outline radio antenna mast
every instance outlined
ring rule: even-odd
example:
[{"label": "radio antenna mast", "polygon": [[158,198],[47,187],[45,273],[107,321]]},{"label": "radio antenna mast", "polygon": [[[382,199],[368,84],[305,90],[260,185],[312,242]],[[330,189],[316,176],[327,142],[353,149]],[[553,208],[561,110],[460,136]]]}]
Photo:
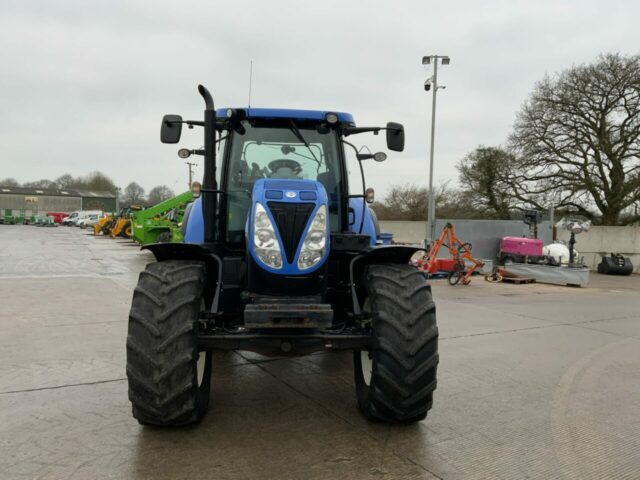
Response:
[{"label": "radio antenna mast", "polygon": [[251,60],[250,63],[250,67],[249,86],[249,93],[248,106],[249,108],[251,107],[251,103],[252,85],[252,76],[253,64],[253,60]]}]

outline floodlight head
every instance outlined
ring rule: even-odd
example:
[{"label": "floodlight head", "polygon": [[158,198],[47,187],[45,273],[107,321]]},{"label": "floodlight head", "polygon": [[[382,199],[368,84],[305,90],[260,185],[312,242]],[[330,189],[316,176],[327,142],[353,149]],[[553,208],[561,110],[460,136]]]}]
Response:
[{"label": "floodlight head", "polygon": [[431,63],[431,56],[423,56],[422,60],[422,64],[425,65],[430,65]]},{"label": "floodlight head", "polygon": [[567,218],[563,217],[557,224],[556,222],[556,228],[565,229],[571,233],[576,234],[588,231],[591,225],[591,221],[577,216]]},{"label": "floodlight head", "polygon": [[443,56],[441,59],[442,66],[443,65],[449,65],[450,63],[450,57],[446,56]]}]

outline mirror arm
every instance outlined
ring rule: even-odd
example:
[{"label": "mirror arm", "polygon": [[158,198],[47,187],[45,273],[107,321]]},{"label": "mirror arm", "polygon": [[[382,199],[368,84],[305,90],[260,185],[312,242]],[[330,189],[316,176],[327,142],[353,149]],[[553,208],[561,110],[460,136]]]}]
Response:
[{"label": "mirror arm", "polygon": [[342,129],[342,133],[345,137],[353,134],[357,134],[369,132],[372,132],[376,134],[381,130],[386,129],[382,127],[345,127]]},{"label": "mirror arm", "polygon": [[362,161],[358,160],[358,162],[360,169],[362,181],[362,189],[363,193],[362,198],[362,206],[361,221],[359,230],[359,234],[362,234],[362,232],[364,225],[365,212],[367,207],[366,204],[366,189],[364,173]]},{"label": "mirror arm", "polygon": [[[343,139],[341,142],[352,147],[355,151],[359,166],[361,174],[362,182],[362,188],[363,194],[361,195],[353,196],[353,198],[363,198],[363,207],[361,221],[359,231],[361,235],[364,224],[364,220],[366,204],[366,200],[365,189],[366,189],[365,182],[364,172],[360,155],[367,155],[365,154],[359,154],[358,150],[352,143],[348,142]],[[352,198],[350,194],[347,198]]]},{"label": "mirror arm", "polygon": [[389,130],[397,132],[401,130],[397,128],[379,127],[345,127],[342,129],[342,133],[345,137],[350,135],[364,133],[368,132],[372,132],[377,135],[380,131],[385,130]]},{"label": "mirror arm", "polygon": [[195,125],[196,126],[204,126],[204,122],[203,121],[183,120],[181,121],[164,121],[165,125],[169,126],[177,124],[186,124],[190,126],[191,127]]},{"label": "mirror arm", "polygon": [[349,142],[343,139],[342,142],[343,143],[352,147],[356,155],[356,158],[359,154],[359,152],[356,146]]}]

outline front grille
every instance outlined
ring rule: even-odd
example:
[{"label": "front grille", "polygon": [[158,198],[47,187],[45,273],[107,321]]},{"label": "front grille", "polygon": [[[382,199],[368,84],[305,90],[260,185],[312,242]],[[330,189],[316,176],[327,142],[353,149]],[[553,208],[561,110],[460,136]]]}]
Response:
[{"label": "front grille", "polygon": [[268,202],[267,204],[273,216],[282,241],[288,263],[292,263],[298,246],[309,218],[315,206],[313,203],[296,203],[274,202]]}]

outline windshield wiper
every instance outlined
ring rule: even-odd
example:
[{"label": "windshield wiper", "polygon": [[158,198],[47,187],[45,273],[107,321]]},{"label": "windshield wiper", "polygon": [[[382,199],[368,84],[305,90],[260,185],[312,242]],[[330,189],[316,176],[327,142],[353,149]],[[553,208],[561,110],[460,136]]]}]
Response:
[{"label": "windshield wiper", "polygon": [[319,169],[321,165],[321,163],[317,158],[310,145],[303,136],[293,120],[290,118],[290,129],[294,134],[297,138],[299,140],[305,145],[313,157],[314,161],[318,164]]}]

